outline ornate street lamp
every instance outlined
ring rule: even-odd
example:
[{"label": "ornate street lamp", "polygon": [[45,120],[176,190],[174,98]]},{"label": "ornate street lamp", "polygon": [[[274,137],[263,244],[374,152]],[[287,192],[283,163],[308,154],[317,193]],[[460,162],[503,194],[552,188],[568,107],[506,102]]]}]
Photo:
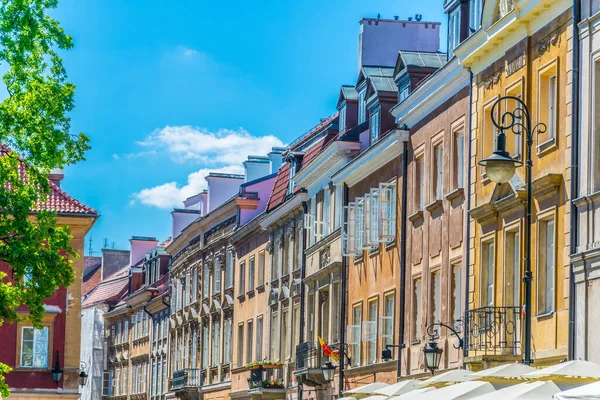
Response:
[{"label": "ornate street lamp", "polygon": [[459,349],[463,348],[464,344],[463,338],[458,333],[455,329],[448,325],[441,322],[437,322],[430,325],[425,330],[430,337],[430,341],[423,349],[427,369],[434,375],[434,373],[439,367],[443,350],[437,346],[436,338],[440,336],[437,327],[444,327],[450,330],[452,334],[458,338],[459,342],[458,346],[454,345],[455,349]]},{"label": "ornate street lamp", "polygon": [[425,358],[425,362],[427,369],[431,371],[432,375],[434,375],[434,373],[439,367],[443,351],[442,349],[437,346],[437,342],[432,340],[425,346],[423,350]]},{"label": "ornate street lamp", "polygon": [[[531,156],[534,134],[538,135],[546,131],[546,125],[541,122],[532,127],[530,115],[527,105],[519,98],[514,96],[505,96],[497,100],[493,105],[491,111],[492,123],[500,132],[497,136],[497,148],[489,158],[480,161],[479,164],[485,167],[486,174],[489,179],[497,184],[507,183],[514,175],[516,167],[521,166],[521,162],[514,160],[506,150],[506,136],[505,131],[509,130],[518,135],[526,134],[526,187],[527,193],[526,226],[525,239],[526,237],[525,270],[523,281],[525,285],[525,307],[524,352],[523,363],[529,366],[532,362],[531,355],[531,302],[532,290],[531,253],[532,198],[532,161]],[[515,101],[517,105],[514,110],[504,112],[497,122],[496,117],[496,107],[502,102]]]},{"label": "ornate street lamp", "polygon": [[80,363],[80,367],[81,371],[79,375],[79,383],[82,387],[86,385],[87,380],[88,376],[86,372],[85,371],[87,367],[87,365],[85,362],[81,361]]},{"label": "ornate street lamp", "polygon": [[329,383],[333,381],[335,375],[335,371],[336,367],[330,362],[326,362],[322,367],[323,378],[326,383]]},{"label": "ornate street lamp", "polygon": [[59,357],[59,353],[57,349],[56,354],[56,360],[54,368],[51,372],[52,372],[52,376],[54,383],[58,384],[62,378],[63,374],[63,371],[60,366]]}]

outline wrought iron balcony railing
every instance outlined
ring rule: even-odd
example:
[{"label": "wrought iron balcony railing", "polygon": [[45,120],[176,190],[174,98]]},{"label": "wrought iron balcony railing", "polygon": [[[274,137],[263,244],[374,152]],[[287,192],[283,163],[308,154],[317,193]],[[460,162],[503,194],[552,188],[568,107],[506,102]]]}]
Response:
[{"label": "wrought iron balcony railing", "polygon": [[315,342],[305,342],[296,346],[296,372],[299,373],[307,369],[317,368],[321,368],[322,358],[322,354],[321,347]]},{"label": "wrought iron balcony railing", "polygon": [[171,391],[180,390],[186,388],[192,388],[202,386],[202,377],[200,369],[181,369],[173,372],[171,383]]},{"label": "wrought iron balcony railing", "polygon": [[465,331],[467,351],[475,352],[475,355],[482,353],[488,355],[517,355],[521,353],[521,309],[518,307],[483,307],[466,311]]}]

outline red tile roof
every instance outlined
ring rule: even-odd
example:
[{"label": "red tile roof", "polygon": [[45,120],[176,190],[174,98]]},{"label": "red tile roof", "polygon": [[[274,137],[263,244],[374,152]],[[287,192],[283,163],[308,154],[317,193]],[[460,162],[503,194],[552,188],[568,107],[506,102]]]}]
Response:
[{"label": "red tile roof", "polygon": [[[31,212],[38,212],[42,210],[52,211],[61,214],[84,214],[92,216],[98,215],[97,211],[92,208],[85,205],[69,195],[54,183],[50,181],[50,193],[46,202],[37,202]],[[22,178],[24,178],[26,169],[30,167],[20,158],[19,172]],[[10,148],[0,143],[0,157],[12,151]]]},{"label": "red tile roof", "polygon": [[121,278],[103,282],[95,288],[88,297],[83,301],[82,306],[88,306],[102,302],[117,302],[123,298],[128,294],[129,279],[126,276]]},{"label": "red tile roof", "polygon": [[99,265],[95,270],[89,271],[91,272],[85,275],[84,274],[81,291],[81,295],[84,296],[90,293],[95,288],[101,283],[102,270]]},{"label": "red tile roof", "polygon": [[338,135],[336,131],[330,131],[330,133],[310,148],[306,152],[302,160],[302,170],[315,158],[336,139]]},{"label": "red tile roof", "polygon": [[266,211],[268,212],[274,209],[280,205],[284,203],[288,189],[289,183],[290,167],[290,163],[286,163],[281,166],[279,170],[273,186],[272,192],[267,205]]},{"label": "red tile roof", "polygon": [[304,144],[307,140],[311,139],[314,135],[322,131],[324,127],[328,126],[330,124],[338,117],[339,113],[336,113],[331,116],[322,120],[320,123],[315,126],[308,132],[303,135],[290,144],[287,149],[283,154],[285,156],[289,151],[297,149],[300,145]]}]

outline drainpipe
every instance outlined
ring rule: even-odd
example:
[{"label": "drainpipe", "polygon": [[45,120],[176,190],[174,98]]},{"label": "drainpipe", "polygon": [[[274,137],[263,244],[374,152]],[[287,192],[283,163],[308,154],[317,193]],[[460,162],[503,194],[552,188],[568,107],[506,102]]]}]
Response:
[{"label": "drainpipe", "polygon": [[[347,280],[347,257],[342,255],[341,272],[341,301],[340,324],[340,353],[347,354],[345,346],[346,328],[346,302]],[[346,358],[343,354],[340,359],[339,368],[338,397],[343,397],[344,381],[344,362]],[[348,187],[346,183],[344,183],[342,193],[342,220],[343,218],[343,210],[348,204]]]},{"label": "drainpipe", "polygon": [[[467,199],[466,206],[467,210],[466,217],[466,239],[465,244],[466,248],[465,257],[465,275],[464,310],[463,319],[464,329],[463,336],[464,340],[463,347],[463,358],[468,357],[468,339],[469,341],[468,325],[466,318],[469,307],[468,301],[469,297],[470,255],[469,242],[470,244],[470,221],[471,199],[470,195],[471,179],[471,167],[470,169],[472,153],[471,151],[472,131],[471,127],[472,123],[472,106],[473,74],[471,68],[466,68],[469,72],[469,103],[468,126],[469,130],[467,148],[468,146],[468,152],[467,161],[468,159],[466,194]],[[463,369],[467,368],[463,360]]]},{"label": "drainpipe", "polygon": [[[305,226],[301,236],[302,243],[301,244],[302,257],[301,258],[301,277],[300,304],[299,343],[304,343],[305,309],[305,286],[303,281],[305,277],[305,273],[306,257],[305,252],[307,240],[307,230]],[[303,383],[299,381],[298,388],[298,400],[303,400]],[[302,201],[303,217],[307,212],[307,203]]]},{"label": "drainpipe", "polygon": [[[581,11],[580,0],[573,0],[573,28],[572,91],[572,115],[571,135],[572,139],[571,150],[571,172],[570,177],[571,181],[570,188],[571,195],[570,210],[570,254],[575,254],[577,250],[577,245],[578,239],[577,234],[578,224],[577,209],[574,203],[574,199],[578,196],[579,162],[579,92],[580,80],[579,76],[580,66],[580,55],[579,32],[578,24],[581,20]],[[573,264],[571,261],[569,272],[569,297],[568,316],[569,320],[568,329],[568,359],[573,360],[575,356],[576,337],[575,324],[576,316],[574,308],[576,303],[575,298],[575,285],[573,268]]]},{"label": "drainpipe", "polygon": [[398,338],[399,342],[397,368],[397,381],[402,377],[402,351],[405,347],[404,337],[405,323],[405,306],[406,308],[405,295],[406,265],[406,242],[407,220],[407,178],[408,156],[408,142],[404,142],[402,156],[402,177],[401,212],[400,251],[400,265],[399,300],[399,308],[400,312],[399,319],[399,334]]}]

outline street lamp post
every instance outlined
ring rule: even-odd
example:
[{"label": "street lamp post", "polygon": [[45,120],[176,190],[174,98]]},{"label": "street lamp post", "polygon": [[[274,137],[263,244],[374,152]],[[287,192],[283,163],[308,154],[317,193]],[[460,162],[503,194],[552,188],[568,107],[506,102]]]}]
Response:
[{"label": "street lamp post", "polygon": [[[492,124],[501,132],[497,135],[496,149],[491,156],[486,159],[479,161],[479,165],[484,166],[488,178],[497,184],[502,184],[508,182],[514,174],[517,167],[522,166],[523,163],[512,158],[506,150],[506,136],[505,131],[509,130],[517,135],[526,134],[526,189],[527,193],[526,226],[525,238],[526,242],[525,261],[525,273],[523,279],[525,286],[525,307],[524,357],[523,364],[530,365],[533,361],[531,357],[531,308],[532,284],[533,276],[531,270],[531,236],[532,214],[532,157],[531,157],[534,135],[546,132],[546,125],[541,122],[532,127],[529,110],[525,103],[519,98],[514,96],[505,96],[497,100],[493,105],[491,111]],[[517,104],[514,110],[506,110],[498,120],[496,120],[496,108],[503,102],[513,101]]]},{"label": "street lamp post", "polygon": [[438,368],[441,361],[443,350],[437,346],[436,338],[439,337],[439,332],[436,327],[442,328],[443,327],[451,331],[452,334],[458,338],[459,342],[458,346],[454,345],[455,349],[461,349],[464,345],[464,340],[453,327],[441,322],[434,322],[426,328],[426,332],[430,337],[430,341],[423,349],[426,367],[433,375]]}]

